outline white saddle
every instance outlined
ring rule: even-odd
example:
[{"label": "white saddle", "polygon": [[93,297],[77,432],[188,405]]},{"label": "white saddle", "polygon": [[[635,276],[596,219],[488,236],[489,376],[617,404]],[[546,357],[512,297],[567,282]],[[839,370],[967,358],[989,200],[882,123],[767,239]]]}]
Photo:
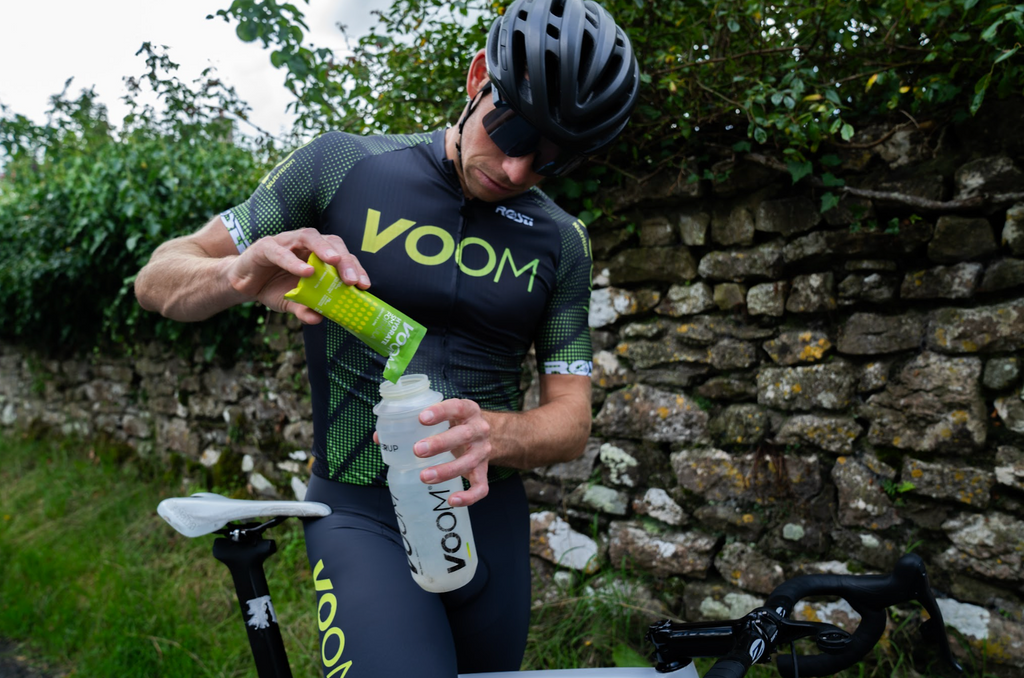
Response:
[{"label": "white saddle", "polygon": [[297,501],[247,500],[231,499],[215,493],[196,493],[189,497],[168,498],[160,502],[157,509],[159,515],[177,531],[187,537],[196,537],[212,533],[233,521],[251,520],[258,517],[293,517],[308,518],[323,517],[331,514],[331,509],[325,504],[317,502]]}]

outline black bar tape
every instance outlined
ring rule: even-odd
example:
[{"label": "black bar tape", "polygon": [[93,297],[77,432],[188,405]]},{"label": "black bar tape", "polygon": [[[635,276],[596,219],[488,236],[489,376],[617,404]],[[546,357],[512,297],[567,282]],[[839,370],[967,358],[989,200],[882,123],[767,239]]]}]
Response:
[{"label": "black bar tape", "polygon": [[[832,675],[858,662],[871,650],[881,637],[885,629],[887,617],[885,610],[873,610],[864,614],[858,628],[852,635],[845,651],[839,654],[797,655],[799,676],[807,678],[815,678]],[[788,654],[779,654],[776,659],[779,673],[783,678],[792,678],[796,675],[793,669],[793,657]]]},{"label": "black bar tape", "polygon": [[715,663],[708,672],[704,674],[704,678],[742,678],[745,674],[748,668],[745,664],[735,660],[723,659]]}]

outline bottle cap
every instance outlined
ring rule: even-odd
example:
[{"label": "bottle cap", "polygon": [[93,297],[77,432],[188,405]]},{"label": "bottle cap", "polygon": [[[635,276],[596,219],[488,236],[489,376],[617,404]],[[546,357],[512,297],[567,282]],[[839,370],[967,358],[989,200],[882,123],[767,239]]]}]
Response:
[{"label": "bottle cap", "polygon": [[379,388],[381,397],[389,399],[402,399],[411,397],[429,390],[430,387],[429,376],[422,374],[401,375],[394,383],[386,381],[382,382]]}]

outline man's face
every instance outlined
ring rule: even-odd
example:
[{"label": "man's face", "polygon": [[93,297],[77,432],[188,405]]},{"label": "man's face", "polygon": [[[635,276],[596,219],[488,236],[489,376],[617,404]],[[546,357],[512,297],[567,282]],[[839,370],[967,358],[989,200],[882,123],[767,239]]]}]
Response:
[{"label": "man's face", "polygon": [[483,116],[494,108],[491,96],[485,94],[464,127],[461,140],[463,173],[460,178],[467,197],[492,202],[503,200],[526,191],[540,182],[543,177],[532,170],[534,154],[517,157],[511,157],[504,154],[489,137],[482,124]]}]

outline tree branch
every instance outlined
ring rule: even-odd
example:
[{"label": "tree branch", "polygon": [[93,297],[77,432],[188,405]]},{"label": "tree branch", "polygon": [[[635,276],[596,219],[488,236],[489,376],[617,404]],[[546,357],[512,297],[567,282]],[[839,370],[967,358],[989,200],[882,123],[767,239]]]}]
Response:
[{"label": "tree branch", "polygon": [[[881,191],[846,186],[838,187],[826,187],[820,178],[811,176],[807,179],[815,188],[825,188],[849,195],[887,203],[894,203],[933,213],[971,211],[981,207],[1009,205],[1024,200],[1024,192],[997,194],[981,194],[966,198],[947,201],[938,201],[902,193]],[[743,157],[762,166],[784,173],[789,173],[788,167],[781,161],[776,158],[756,153],[747,153]]]}]

